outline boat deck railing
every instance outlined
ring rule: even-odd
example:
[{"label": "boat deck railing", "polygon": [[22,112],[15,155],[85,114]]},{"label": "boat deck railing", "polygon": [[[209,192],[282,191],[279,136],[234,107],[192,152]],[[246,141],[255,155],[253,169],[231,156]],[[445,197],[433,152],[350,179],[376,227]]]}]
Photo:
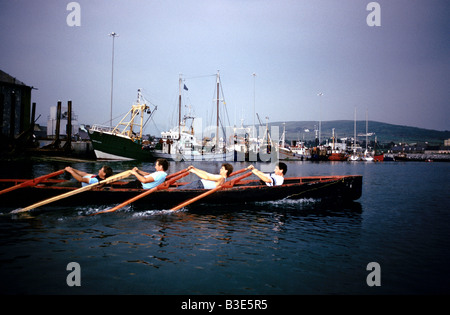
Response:
[{"label": "boat deck railing", "polygon": [[114,131],[115,127],[100,125],[95,124],[89,129],[93,131],[103,132],[112,133]]}]

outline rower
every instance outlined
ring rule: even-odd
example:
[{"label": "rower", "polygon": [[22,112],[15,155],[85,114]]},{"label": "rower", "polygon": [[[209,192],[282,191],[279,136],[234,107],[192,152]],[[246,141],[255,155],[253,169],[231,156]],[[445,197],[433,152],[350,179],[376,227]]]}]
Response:
[{"label": "rower", "polygon": [[192,165],[188,167],[188,171],[200,177],[200,179],[192,182],[183,186],[176,187],[179,189],[213,189],[225,183],[226,179],[233,171],[233,166],[228,163],[223,163],[220,169],[219,174],[212,174],[207,172],[203,170],[198,169],[193,166]]},{"label": "rower", "polygon": [[287,166],[285,163],[281,162],[276,165],[273,173],[269,173],[269,174],[263,172],[257,169],[252,165],[248,166],[247,169],[252,170],[252,173],[259,177],[262,181],[264,181],[267,186],[275,186],[282,185],[284,181],[284,175],[286,174],[287,170]]},{"label": "rower", "polygon": [[134,167],[131,173],[133,175],[138,179],[127,184],[122,186],[124,188],[134,188],[151,189],[159,185],[165,181],[167,175],[166,171],[167,171],[169,165],[166,159],[158,158],[155,164],[155,172],[150,173],[140,170],[136,167]]},{"label": "rower", "polygon": [[108,166],[105,165],[99,170],[97,175],[86,173],[88,172],[81,171],[73,168],[69,166],[65,168],[65,172],[66,171],[72,175],[77,181],[81,183],[82,187],[96,183],[107,178],[113,174],[112,168]]}]

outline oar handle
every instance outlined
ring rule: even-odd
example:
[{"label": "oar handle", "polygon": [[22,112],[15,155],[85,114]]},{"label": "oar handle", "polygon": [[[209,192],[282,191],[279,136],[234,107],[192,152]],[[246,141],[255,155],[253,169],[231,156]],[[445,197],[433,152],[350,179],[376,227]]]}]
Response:
[{"label": "oar handle", "polygon": [[[190,174],[190,172],[186,169],[182,171],[184,172],[182,173],[178,172],[179,174],[178,176],[174,177],[169,180],[166,179],[166,181],[157,187],[162,186],[158,189],[166,189],[170,187],[173,183],[186,176]],[[173,174],[174,175],[177,173]]]},{"label": "oar handle", "polygon": [[174,177],[177,176],[186,172],[188,172],[188,171],[187,167],[186,169],[181,170],[175,173],[171,174],[166,177],[166,182],[169,178],[170,179]]},{"label": "oar handle", "polygon": [[252,172],[249,172],[245,174],[228,182],[226,182],[222,185],[224,189],[225,188],[231,188],[237,183],[243,179],[252,175]]},{"label": "oar handle", "polygon": [[[211,194],[223,188],[229,188],[233,187],[236,183],[252,174],[252,172],[248,172],[248,173],[237,178],[229,182],[225,182],[224,184],[217,187],[199,195],[182,203],[171,209],[169,210],[174,211],[175,211],[180,209],[190,204]],[[229,177],[245,172],[248,168],[244,168],[231,174]]]},{"label": "oar handle", "polygon": [[231,173],[228,177],[231,177],[242,173],[246,171],[248,169],[246,168],[239,170]]}]

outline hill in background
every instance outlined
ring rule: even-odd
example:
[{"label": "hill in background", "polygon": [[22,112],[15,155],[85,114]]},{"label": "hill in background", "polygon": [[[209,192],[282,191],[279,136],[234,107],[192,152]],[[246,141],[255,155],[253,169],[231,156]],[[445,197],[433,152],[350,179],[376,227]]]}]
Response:
[{"label": "hill in background", "polygon": [[[410,143],[427,142],[431,145],[443,145],[445,140],[450,138],[450,131],[439,131],[414,127],[397,125],[373,121],[368,121],[368,133],[375,133],[369,139],[369,141],[374,141],[376,135],[378,143]],[[314,129],[318,129],[319,123],[316,121],[285,121],[286,135],[286,141],[297,140],[306,141],[315,140],[315,135]],[[331,139],[332,135],[332,129],[335,128],[335,134],[337,138],[352,138],[354,134],[354,120],[338,120],[334,121],[321,121],[321,139]],[[356,122],[356,134],[366,134],[366,120],[360,120]],[[272,122],[268,126],[279,126],[280,130],[280,138],[283,131],[283,122]],[[365,141],[365,136],[357,136],[358,141]]]}]

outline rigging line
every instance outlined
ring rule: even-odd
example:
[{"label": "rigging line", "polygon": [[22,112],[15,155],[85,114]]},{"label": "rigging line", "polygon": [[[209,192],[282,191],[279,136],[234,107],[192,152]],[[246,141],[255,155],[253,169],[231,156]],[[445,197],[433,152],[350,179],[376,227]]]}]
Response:
[{"label": "rigging line", "polygon": [[147,119],[143,125],[142,128],[143,132],[144,131],[148,122],[150,118],[152,118],[154,111],[158,110],[157,109],[157,106],[155,106],[155,109],[151,112],[147,118]]},{"label": "rigging line", "polygon": [[230,120],[227,109],[227,105],[225,99],[222,83],[221,79],[219,82],[220,86],[220,88],[222,96],[222,101],[224,106],[224,110],[226,115],[226,120],[227,118],[228,125],[232,125],[230,124]]},{"label": "rigging line", "polygon": [[110,122],[122,117],[128,113],[129,112],[125,112],[121,114],[120,114],[117,116],[113,118],[111,119],[113,120],[107,120],[107,121],[100,124],[100,125],[104,125]]},{"label": "rigging line", "polygon": [[[155,108],[159,105],[152,103],[154,102],[149,101],[143,94],[142,92],[141,95],[141,96],[144,101],[144,104],[149,104],[155,107]],[[141,93],[142,91],[144,89],[141,89]]]},{"label": "rigging line", "polygon": [[155,128],[160,135],[161,133],[161,132],[157,125],[156,124],[156,123],[153,118],[152,116],[150,117],[152,122],[153,122]]}]

